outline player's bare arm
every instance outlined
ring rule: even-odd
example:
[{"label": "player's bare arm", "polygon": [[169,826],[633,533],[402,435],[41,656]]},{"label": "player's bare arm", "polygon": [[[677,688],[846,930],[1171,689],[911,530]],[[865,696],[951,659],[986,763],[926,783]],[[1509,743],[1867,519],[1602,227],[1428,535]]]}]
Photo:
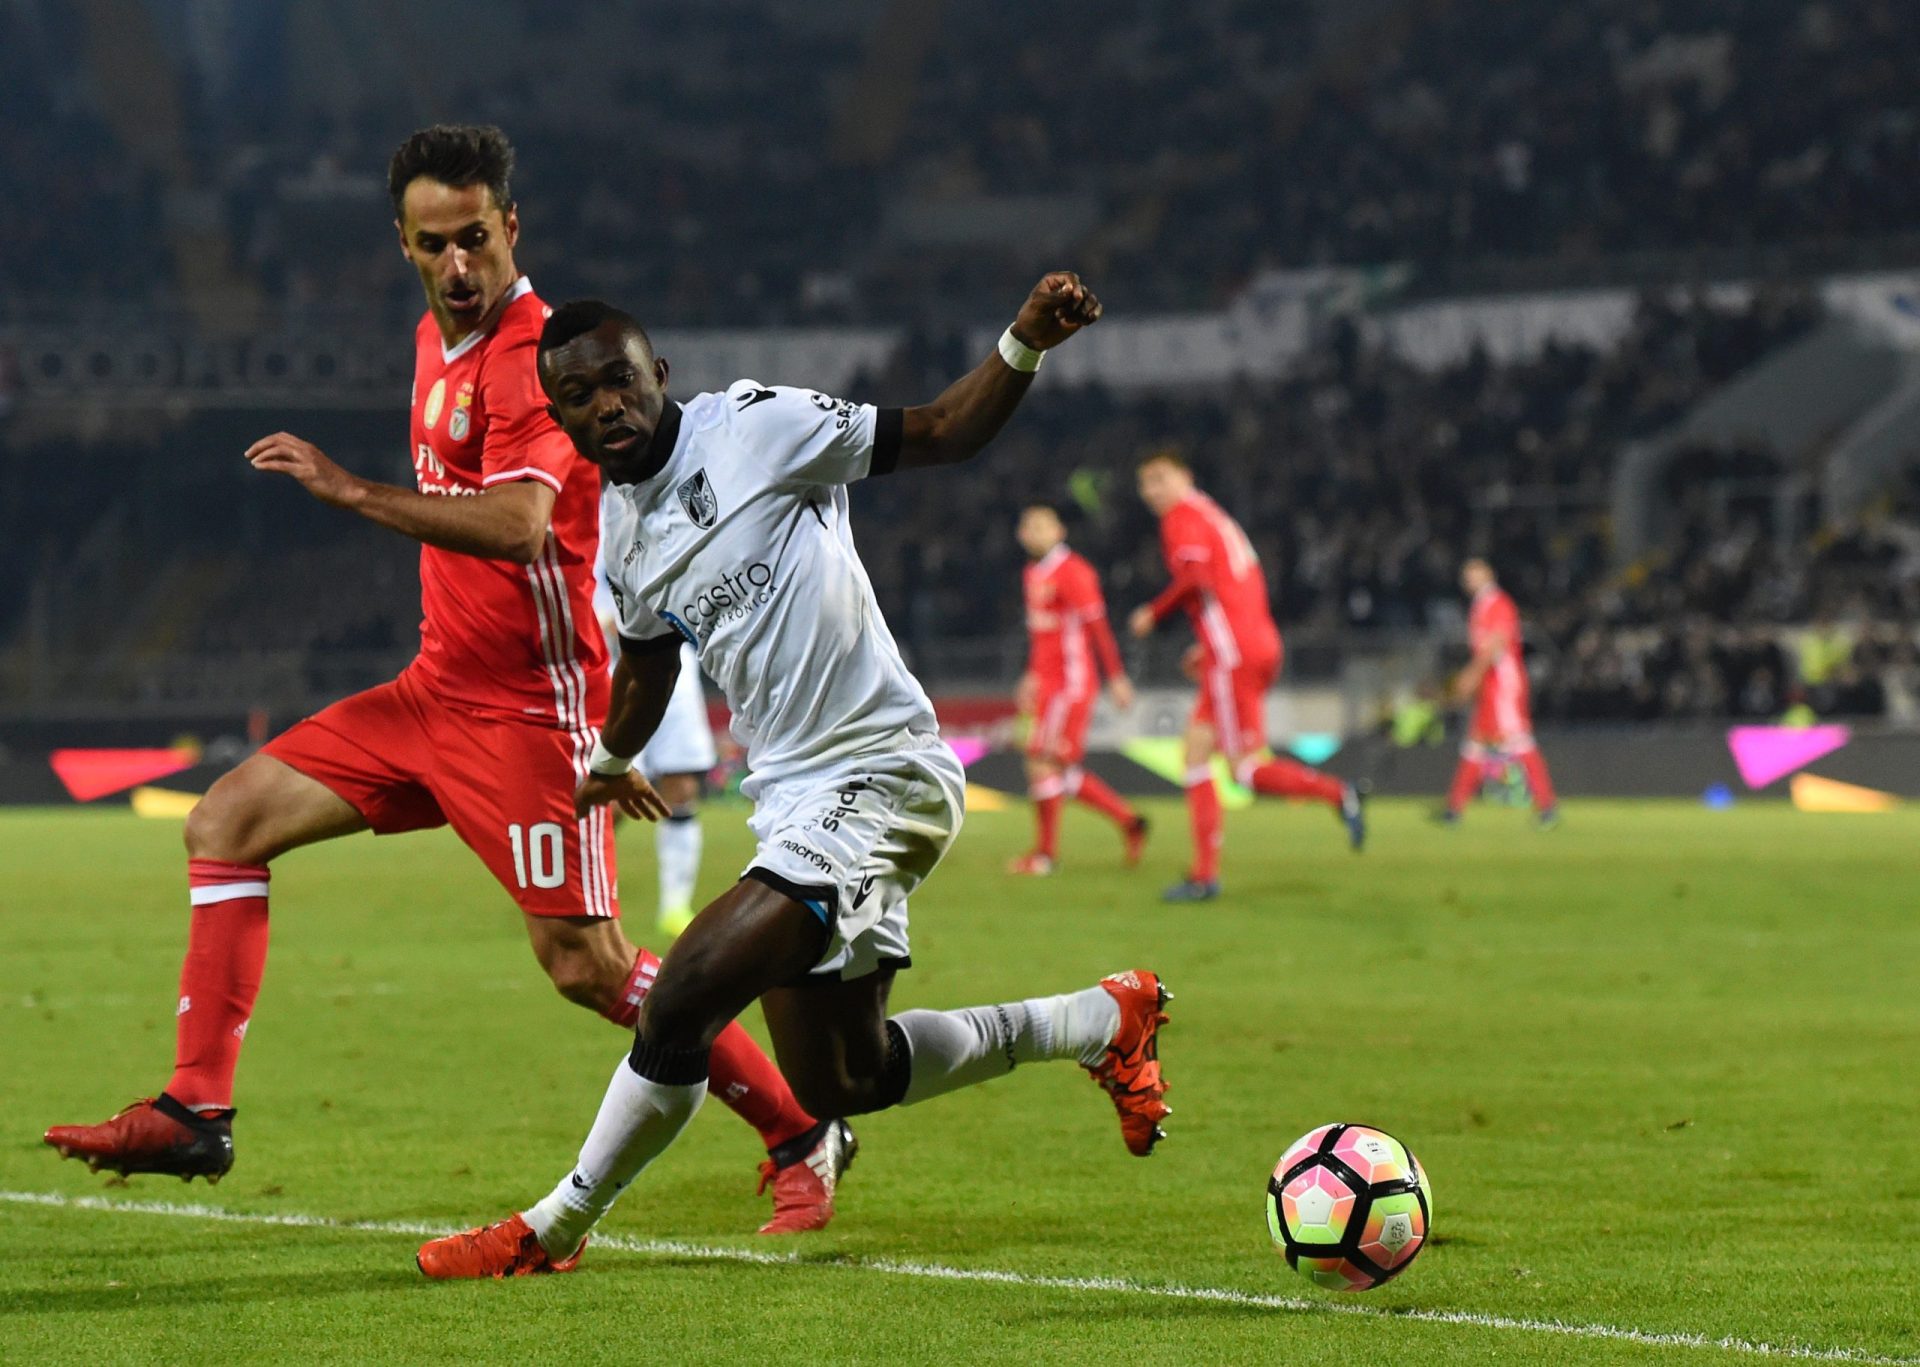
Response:
[{"label": "player's bare arm", "polygon": [[[998,350],[930,403],[904,409],[899,468],[919,468],[962,462],[979,453],[1003,427],[1030,387],[1035,371],[1016,369]],[[1009,331],[1015,343],[1033,353],[1049,351],[1100,318],[1103,306],[1073,272],[1053,272],[1043,277],[1026,299]]]},{"label": "player's bare arm", "polygon": [[362,478],[338,465],[314,444],[282,431],[260,439],[247,449],[246,457],[256,469],[288,474],[323,503],[352,511],[377,524],[438,548],[481,557],[530,564],[539,556],[545,541],[556,494],[549,486],[530,479],[503,484],[468,497],[441,497]]},{"label": "player's bare arm", "polygon": [[613,675],[609,710],[593,769],[575,792],[576,815],[583,816],[594,807],[614,803],[630,817],[651,821],[666,819],[671,808],[638,771],[630,767],[621,772],[601,772],[608,766],[599,762],[602,753],[615,761],[631,764],[660,725],[681,669],[678,636],[643,642],[622,641],[621,653]]}]

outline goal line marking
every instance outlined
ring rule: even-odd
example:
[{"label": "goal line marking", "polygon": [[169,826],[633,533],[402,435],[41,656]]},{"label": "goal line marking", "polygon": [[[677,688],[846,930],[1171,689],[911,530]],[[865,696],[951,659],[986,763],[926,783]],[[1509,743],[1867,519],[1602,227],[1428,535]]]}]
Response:
[{"label": "goal line marking", "polygon": [[[851,1270],[915,1279],[988,1284],[1040,1290],[1120,1294],[1166,1300],[1212,1303],[1302,1313],[1352,1315],[1374,1319],[1460,1326],[1643,1345],[1717,1350],[1769,1358],[1863,1364],[1873,1367],[1920,1367],[1920,1357],[1882,1356],[1845,1348],[1829,1348],[1691,1333],[1666,1333],[1615,1326],[1426,1308],[1377,1308],[1360,1304],[1105,1276],[1070,1277],[865,1256],[755,1250],[674,1240],[594,1234],[593,1247],[637,1255],[756,1265]],[[455,1231],[444,1225],[415,1221],[345,1220],[301,1213],[249,1212],[196,1203],[124,1200],[56,1193],[0,1190],[0,1203],[105,1213],[194,1219],[237,1224],[377,1234],[434,1237]]]}]

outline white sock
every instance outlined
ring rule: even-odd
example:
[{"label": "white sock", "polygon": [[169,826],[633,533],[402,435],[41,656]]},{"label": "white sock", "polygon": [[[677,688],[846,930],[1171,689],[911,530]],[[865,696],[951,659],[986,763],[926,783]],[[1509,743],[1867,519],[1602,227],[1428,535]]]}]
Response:
[{"label": "white sock", "polygon": [[656,824],[655,834],[659,889],[659,909],[662,914],[683,913],[691,908],[695,893],[703,845],[703,831],[698,816],[670,817]]},{"label": "white sock", "polygon": [[893,1017],[912,1047],[912,1067],[902,1104],[912,1104],[1008,1073],[1019,1063],[1071,1058],[1089,1066],[1097,1064],[1119,1027],[1119,1006],[1111,995],[1098,986],[1078,992],[999,1005],[940,1012],[916,1009]]},{"label": "white sock", "polygon": [[705,1079],[691,1085],[662,1085],[641,1077],[624,1057],[617,1067],[574,1170],[523,1216],[551,1257],[562,1259],[571,1255],[588,1232],[637,1174],[673,1141],[697,1111],[708,1091]]}]

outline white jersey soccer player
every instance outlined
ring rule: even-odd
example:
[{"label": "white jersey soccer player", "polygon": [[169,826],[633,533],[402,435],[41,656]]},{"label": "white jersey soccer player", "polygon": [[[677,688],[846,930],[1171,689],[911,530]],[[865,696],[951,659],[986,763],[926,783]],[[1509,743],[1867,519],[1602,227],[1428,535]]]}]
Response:
[{"label": "white jersey soccer player", "polygon": [[[940,737],[931,702],[907,669],[881,615],[851,536],[846,485],[871,473],[879,411],[812,392],[739,381],[723,393],[699,394],[681,409],[678,440],[659,473],[641,484],[608,483],[602,494],[603,556],[622,640],[642,642],[676,632],[690,643],[733,707],[733,733],[747,750],[746,796],[755,801],[756,864],[796,888],[854,885],[867,876],[861,861],[879,843],[910,838],[888,827],[912,813],[911,852],[897,851],[893,876],[867,880],[871,891],[833,920],[834,948],[816,971],[837,974],[858,954],[860,971],[907,963],[905,898],[940,858],[957,832],[964,805],[965,772]],[[894,761],[877,767],[874,752],[891,752]]]},{"label": "white jersey soccer player", "polygon": [[1135,969],[1078,992],[953,1011],[885,1011],[893,973],[909,965],[908,900],[952,844],[963,815],[965,776],[886,626],[851,535],[846,485],[860,478],[965,459],[981,450],[1014,411],[1045,351],[1097,319],[1100,304],[1072,274],[1054,273],[1033,290],[995,352],[928,406],[887,410],[745,380],[677,407],[665,396],[667,369],[634,319],[601,303],[560,307],[542,335],[542,377],[557,421],[604,476],[602,555],[620,618],[621,652],[611,713],[577,804],[644,802],[650,795],[629,761],[661,719],[685,639],[726,695],[747,754],[758,852],[738,883],[699,914],[668,956],[643,1007],[631,1056],[619,1065],[574,1169],[527,1213],[423,1246],[418,1263],[430,1277],[472,1277],[569,1270],[590,1228],[638,1173],[678,1135],[706,1095],[708,1039],[758,998],[781,1061],[802,1102],[847,1115],[917,1102],[1004,1074],[1023,1061],[1078,1060],[1111,1096],[1130,1152],[1151,1154],[1167,1111],[1156,1043],[1166,993],[1154,973]]}]

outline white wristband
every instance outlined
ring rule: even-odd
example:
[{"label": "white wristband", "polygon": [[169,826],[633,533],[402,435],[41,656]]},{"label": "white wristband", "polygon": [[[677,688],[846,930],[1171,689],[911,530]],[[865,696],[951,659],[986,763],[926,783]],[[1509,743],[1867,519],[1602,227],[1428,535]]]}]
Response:
[{"label": "white wristband", "polygon": [[589,764],[589,771],[597,776],[614,777],[629,773],[633,764],[633,758],[615,755],[606,748],[603,742],[597,740]]},{"label": "white wristband", "polygon": [[1014,370],[1024,373],[1032,373],[1038,370],[1045,356],[1044,352],[1031,347],[1017,340],[1010,325],[999,338],[998,347],[999,354],[1007,365]]}]

